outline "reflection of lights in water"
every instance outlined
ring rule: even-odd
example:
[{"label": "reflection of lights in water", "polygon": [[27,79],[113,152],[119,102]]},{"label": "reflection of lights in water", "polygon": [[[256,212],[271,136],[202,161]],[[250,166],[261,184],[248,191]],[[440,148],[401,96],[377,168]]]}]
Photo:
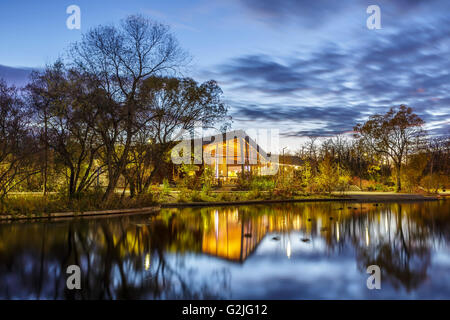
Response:
[{"label": "reflection of lights in water", "polygon": [[366,246],[369,246],[369,233],[368,228],[367,226],[365,230],[366,232]]},{"label": "reflection of lights in water", "polygon": [[385,230],[388,231],[388,218],[386,213],[385,218]]},{"label": "reflection of lights in water", "polygon": [[216,238],[218,238],[219,230],[219,215],[218,210],[215,210],[214,216],[214,220],[215,230]]},{"label": "reflection of lights in water", "polygon": [[291,244],[289,239],[288,241],[286,250],[286,254],[289,259],[291,255]]},{"label": "reflection of lights in water", "polygon": [[144,264],[145,270],[149,270],[150,266],[150,255],[148,252],[145,257],[145,262]]},{"label": "reflection of lights in water", "polygon": [[339,229],[339,224],[336,224],[336,238],[339,243],[340,236]]},{"label": "reflection of lights in water", "polygon": [[295,227],[296,229],[300,229],[301,227],[301,223],[299,215],[298,217],[297,215],[295,223]]}]

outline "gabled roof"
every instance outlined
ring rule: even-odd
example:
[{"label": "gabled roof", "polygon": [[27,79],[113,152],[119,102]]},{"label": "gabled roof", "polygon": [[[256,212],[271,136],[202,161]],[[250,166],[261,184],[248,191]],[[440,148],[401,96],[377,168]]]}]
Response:
[{"label": "gabled roof", "polygon": [[267,161],[269,161],[270,155],[263,149],[243,130],[235,130],[227,132],[209,136],[207,137],[203,137],[202,142],[203,146],[207,145],[212,144],[218,141],[221,142],[232,139],[238,138],[246,141]]}]

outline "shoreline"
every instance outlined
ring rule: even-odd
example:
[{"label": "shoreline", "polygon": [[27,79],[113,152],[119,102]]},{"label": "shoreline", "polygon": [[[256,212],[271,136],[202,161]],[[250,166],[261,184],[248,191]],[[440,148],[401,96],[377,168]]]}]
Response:
[{"label": "shoreline", "polygon": [[31,215],[0,215],[0,222],[5,221],[35,220],[56,219],[62,219],[67,218],[72,219],[76,218],[93,217],[108,217],[124,215],[148,214],[160,211],[161,207],[160,204],[156,206],[149,207],[130,209],[125,209],[103,210],[96,211],[76,212],[67,212],[51,213],[47,213],[40,215],[33,214]]},{"label": "shoreline", "polygon": [[233,202],[202,202],[170,203],[162,203],[160,208],[198,207],[215,206],[230,206],[235,205],[239,206],[244,205],[263,204],[286,203],[316,202],[354,202],[363,203],[386,202],[409,202],[432,201],[445,200],[445,197],[440,198],[436,196],[426,196],[406,194],[399,194],[398,197],[394,196],[386,196],[384,195],[379,197],[375,196],[370,197],[353,195],[353,197],[319,198],[288,199],[266,200],[231,201]]},{"label": "shoreline", "polygon": [[177,208],[200,207],[242,206],[247,205],[258,205],[284,203],[328,202],[356,202],[360,203],[389,202],[414,202],[431,201],[446,200],[447,197],[435,196],[426,196],[419,194],[391,194],[375,193],[373,194],[366,193],[362,194],[347,194],[340,197],[316,198],[285,199],[263,200],[224,201],[206,202],[187,202],[161,203],[157,205],[149,207],[129,209],[122,209],[76,212],[70,212],[48,213],[40,215],[35,214],[29,215],[0,215],[0,222],[12,221],[69,219],[99,217],[110,217],[126,215],[148,214],[158,212],[163,208]]}]

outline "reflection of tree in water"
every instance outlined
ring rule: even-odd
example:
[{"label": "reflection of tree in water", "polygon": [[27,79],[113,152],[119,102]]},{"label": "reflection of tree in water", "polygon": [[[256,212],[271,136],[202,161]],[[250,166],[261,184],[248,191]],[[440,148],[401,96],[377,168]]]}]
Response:
[{"label": "reflection of tree in water", "polygon": [[416,204],[409,204],[410,211],[409,215],[412,217],[415,222],[424,226],[431,230],[435,239],[439,242],[444,244],[450,242],[450,217],[449,219],[450,206],[449,201],[438,201],[426,202],[420,205]]},{"label": "reflection of tree in water", "polygon": [[[401,204],[398,204],[394,207],[389,207],[384,213],[388,222],[388,230],[374,243],[364,246],[356,246],[358,266],[364,272],[369,265],[378,265],[381,269],[382,277],[382,281],[387,280],[391,282],[395,288],[404,287],[408,292],[419,287],[422,282],[427,279],[427,271],[431,263],[430,236],[429,228],[426,227],[414,221],[412,212],[408,215],[405,214]],[[373,216],[368,218],[369,230],[374,224],[373,219],[378,218]]]},{"label": "reflection of tree in water", "polygon": [[[445,244],[449,235],[448,224],[448,206],[436,210],[436,203],[418,203],[413,204],[388,204],[376,206],[372,204],[337,204],[323,205],[319,206],[309,205],[273,206],[271,214],[283,217],[291,217],[287,220],[296,221],[295,215],[299,214],[305,223],[301,224],[300,231],[313,239],[320,238],[324,240],[328,254],[339,253],[350,248],[354,248],[359,270],[365,273],[367,266],[374,264],[381,266],[383,279],[391,282],[395,288],[404,287],[408,292],[420,286],[427,277],[427,271],[431,264],[431,250],[440,240]],[[438,220],[439,228],[435,225]],[[289,225],[290,230],[295,226]]]},{"label": "reflection of tree in water", "polygon": [[[0,288],[0,298],[26,297],[30,298],[101,299],[168,299],[172,298],[193,299],[222,298],[226,294],[229,278],[225,270],[216,271],[206,280],[201,281],[196,277],[197,271],[186,267],[184,256],[177,253],[176,248],[184,249],[186,243],[198,241],[199,235],[188,231],[183,224],[174,225],[170,220],[166,223],[156,220],[144,225],[132,223],[127,219],[115,219],[111,222],[104,220],[68,224],[67,229],[61,229],[51,233],[51,238],[46,231],[47,224],[35,224],[32,232],[24,233],[0,228],[0,235],[5,232],[10,237],[7,250],[0,248],[0,282],[5,285]],[[82,270],[82,290],[65,290],[65,270],[70,263],[80,265]],[[12,225],[5,228],[16,228]]]},{"label": "reflection of tree in water", "polygon": [[[251,258],[251,254],[267,234],[283,235],[294,232],[305,242],[304,246],[311,246],[317,243],[318,253],[333,256],[355,252],[359,270],[364,273],[368,265],[378,264],[382,271],[382,281],[389,280],[396,288],[403,287],[410,291],[418,287],[427,278],[427,271],[431,264],[431,249],[448,246],[449,231],[448,202],[436,203],[386,204],[376,207],[372,204],[317,203],[281,204],[266,206],[163,210],[157,217],[134,216],[111,219],[95,219],[57,223],[0,224],[0,298],[60,298],[93,299],[177,299],[226,298],[231,296],[229,268],[218,269],[211,255],[242,263]],[[82,267],[82,291],[65,291],[66,269],[71,263]],[[211,273],[195,266],[200,255],[211,265]],[[239,260],[234,260],[236,251],[241,252]]]}]

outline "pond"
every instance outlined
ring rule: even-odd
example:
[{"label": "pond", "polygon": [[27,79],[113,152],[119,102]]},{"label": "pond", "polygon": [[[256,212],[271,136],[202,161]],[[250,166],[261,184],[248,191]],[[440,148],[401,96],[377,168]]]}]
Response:
[{"label": "pond", "polygon": [[[45,222],[16,222],[0,224],[0,299],[283,299],[450,299],[450,201],[431,201],[430,202],[368,203],[317,202],[307,203],[172,209],[164,209],[156,215],[141,215]],[[66,289],[67,267],[75,264],[81,267],[81,290]],[[366,270],[369,265],[378,265],[381,270],[381,290],[368,290],[366,283],[369,275]]]}]

